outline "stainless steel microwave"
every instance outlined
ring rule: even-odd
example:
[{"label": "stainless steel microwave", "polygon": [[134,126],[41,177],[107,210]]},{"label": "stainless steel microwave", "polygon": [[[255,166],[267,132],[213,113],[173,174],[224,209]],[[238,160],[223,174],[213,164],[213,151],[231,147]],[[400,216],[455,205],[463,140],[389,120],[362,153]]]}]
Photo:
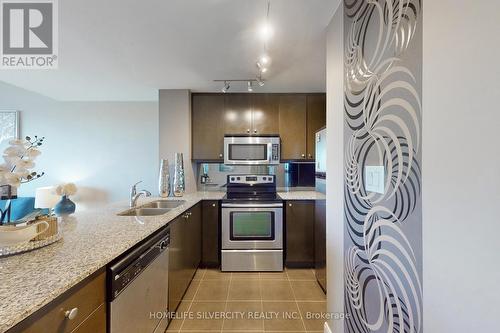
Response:
[{"label": "stainless steel microwave", "polygon": [[224,140],[224,163],[228,165],[266,165],[279,164],[280,160],[280,138],[278,135],[258,136],[236,135],[225,135]]}]

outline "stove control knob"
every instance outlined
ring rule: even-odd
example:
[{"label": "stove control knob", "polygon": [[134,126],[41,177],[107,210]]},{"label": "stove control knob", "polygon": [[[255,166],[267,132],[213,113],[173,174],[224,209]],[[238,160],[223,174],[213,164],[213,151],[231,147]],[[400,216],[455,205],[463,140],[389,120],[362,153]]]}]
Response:
[{"label": "stove control knob", "polygon": [[233,177],[230,178],[231,181],[235,181],[235,178]]},{"label": "stove control knob", "polygon": [[235,178],[239,181],[241,178],[239,177]]}]

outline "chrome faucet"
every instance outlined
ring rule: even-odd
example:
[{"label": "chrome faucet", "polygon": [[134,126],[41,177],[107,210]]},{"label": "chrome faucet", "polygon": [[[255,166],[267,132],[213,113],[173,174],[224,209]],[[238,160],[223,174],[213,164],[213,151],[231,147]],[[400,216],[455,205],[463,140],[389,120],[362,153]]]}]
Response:
[{"label": "chrome faucet", "polygon": [[139,181],[131,187],[130,194],[130,207],[135,207],[138,199],[141,195],[143,195],[147,197],[151,196],[151,194],[150,192],[146,190],[142,190],[139,192],[137,192],[137,185],[141,183],[143,181]]}]

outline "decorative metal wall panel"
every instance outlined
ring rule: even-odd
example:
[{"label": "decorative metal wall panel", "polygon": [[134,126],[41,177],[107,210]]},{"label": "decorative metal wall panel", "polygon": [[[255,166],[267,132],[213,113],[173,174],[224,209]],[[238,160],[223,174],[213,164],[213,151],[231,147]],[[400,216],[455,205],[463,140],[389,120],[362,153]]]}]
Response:
[{"label": "decorative metal wall panel", "polygon": [[[345,311],[350,315],[345,324],[345,332],[422,332],[422,258],[421,149],[422,33],[422,0],[344,0],[344,104],[345,170],[344,174],[345,218],[344,231],[345,279],[344,283]],[[370,192],[366,190],[367,181],[365,171],[367,166],[384,166],[383,193]]]}]

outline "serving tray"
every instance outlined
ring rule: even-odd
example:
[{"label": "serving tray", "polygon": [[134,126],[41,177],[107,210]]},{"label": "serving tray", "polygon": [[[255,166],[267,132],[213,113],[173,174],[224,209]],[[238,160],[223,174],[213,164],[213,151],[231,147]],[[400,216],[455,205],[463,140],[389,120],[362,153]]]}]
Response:
[{"label": "serving tray", "polygon": [[26,252],[38,249],[54,243],[62,239],[62,235],[60,231],[58,233],[52,236],[42,240],[36,241],[31,241],[23,243],[10,246],[0,247],[0,257],[3,257]]}]

